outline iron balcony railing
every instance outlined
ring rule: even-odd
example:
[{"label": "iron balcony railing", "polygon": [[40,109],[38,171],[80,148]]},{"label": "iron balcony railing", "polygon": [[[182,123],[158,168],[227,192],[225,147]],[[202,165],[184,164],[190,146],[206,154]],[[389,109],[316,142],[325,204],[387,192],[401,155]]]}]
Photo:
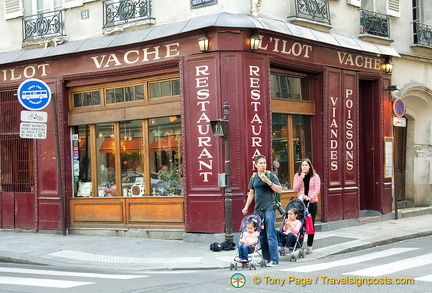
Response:
[{"label": "iron balcony railing", "polygon": [[432,46],[432,26],[421,23],[415,22],[413,22],[413,30],[414,44],[416,44],[428,46]]},{"label": "iron balcony railing", "polygon": [[116,26],[135,21],[148,20],[152,19],[151,14],[151,0],[104,0],[103,3],[103,11],[104,19],[103,28],[107,28]]},{"label": "iron balcony railing", "polygon": [[329,0],[295,0],[296,17],[318,22],[325,23],[331,25],[330,17],[330,13]]},{"label": "iron balcony railing", "polygon": [[25,17],[23,17],[23,40],[24,42],[36,40],[36,39],[57,36],[63,36],[63,30],[64,26],[63,21],[63,10],[56,10],[51,12],[41,13]]},{"label": "iron balcony railing", "polygon": [[366,34],[375,35],[377,36],[390,38],[389,16],[387,15],[377,13],[361,9],[360,12],[361,13],[360,20],[360,34]]}]

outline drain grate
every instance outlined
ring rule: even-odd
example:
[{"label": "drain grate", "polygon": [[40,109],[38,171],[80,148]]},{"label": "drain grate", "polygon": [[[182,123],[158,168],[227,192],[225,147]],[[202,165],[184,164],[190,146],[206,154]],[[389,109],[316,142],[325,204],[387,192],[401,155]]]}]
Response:
[{"label": "drain grate", "polygon": [[[314,240],[314,245],[313,243],[314,248],[321,248],[339,244],[351,241],[356,240],[355,238],[342,237],[338,236],[332,236],[328,237],[317,239]],[[306,238],[307,240],[307,236],[305,234]]]}]

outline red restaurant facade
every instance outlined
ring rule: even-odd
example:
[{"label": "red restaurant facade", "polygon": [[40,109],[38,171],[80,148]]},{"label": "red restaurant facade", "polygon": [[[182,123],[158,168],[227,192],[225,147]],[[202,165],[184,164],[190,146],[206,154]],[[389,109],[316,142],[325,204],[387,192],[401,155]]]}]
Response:
[{"label": "red restaurant facade", "polygon": [[[248,181],[253,171],[253,157],[258,154],[266,155],[271,169],[277,173],[284,187],[283,204],[293,195],[291,181],[301,158],[309,156],[322,179],[319,216],[322,222],[328,222],[359,218],[361,209],[388,213],[392,211],[392,175],[387,170],[385,144],[392,136],[392,102],[390,92],[385,90],[390,83],[390,76],[382,68],[386,57],[395,53],[391,50],[386,54],[371,50],[363,50],[261,28],[212,26],[146,41],[58,54],[48,57],[34,51],[38,57],[8,62],[0,65],[0,89],[2,120],[0,127],[1,158],[0,223],[3,229],[57,230],[66,233],[85,230],[143,231],[151,238],[166,230],[190,233],[221,233],[225,232],[224,201],[224,188],[218,187],[218,173],[225,173],[224,140],[213,135],[209,122],[224,117],[223,103],[229,103],[229,137],[233,227],[238,227],[247,191]],[[20,83],[30,78],[37,78],[48,84],[54,97],[47,109],[47,139],[20,139],[20,111],[24,109],[18,102],[15,95]],[[209,49],[202,52],[196,44],[204,29],[209,39]],[[251,50],[249,39],[256,32],[262,40],[257,50]],[[169,184],[163,182],[160,169],[164,164],[170,167]],[[135,181],[127,181],[131,174]]]}]

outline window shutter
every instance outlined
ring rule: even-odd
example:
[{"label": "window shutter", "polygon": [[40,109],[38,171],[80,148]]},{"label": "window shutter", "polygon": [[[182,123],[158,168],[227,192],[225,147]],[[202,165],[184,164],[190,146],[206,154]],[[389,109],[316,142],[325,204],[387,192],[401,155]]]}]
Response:
[{"label": "window shutter", "polygon": [[20,0],[6,0],[4,1],[5,9],[5,18],[6,20],[15,18],[23,16],[23,10],[22,1]]},{"label": "window shutter", "polygon": [[388,0],[387,5],[387,14],[392,16],[399,17],[400,17],[400,0]]},{"label": "window shutter", "polygon": [[83,5],[83,0],[63,0],[63,8],[67,9],[70,8],[81,6]]}]

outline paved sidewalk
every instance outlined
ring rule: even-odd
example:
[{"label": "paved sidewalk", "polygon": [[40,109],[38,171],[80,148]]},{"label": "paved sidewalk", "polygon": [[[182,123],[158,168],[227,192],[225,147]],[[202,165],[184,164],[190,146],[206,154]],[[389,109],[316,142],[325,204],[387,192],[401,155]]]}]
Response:
[{"label": "paved sidewalk", "polygon": [[[27,263],[43,264],[51,266],[63,266],[85,268],[104,268],[114,270],[136,271],[145,270],[202,269],[211,269],[228,268],[236,253],[236,250],[228,251],[214,252],[209,249],[210,243],[200,243],[177,240],[165,240],[138,238],[70,235],[66,236],[53,234],[9,232],[4,230],[0,230],[0,262]],[[420,210],[419,215],[405,218],[385,220],[376,217],[374,221],[366,219],[359,219],[357,224],[351,221],[350,226],[322,232],[317,232],[315,236],[314,253],[298,260],[299,262],[308,261],[330,255],[382,245],[410,238],[432,235],[432,216],[430,209],[425,212]],[[290,266],[289,257],[280,257],[280,267]]]}]

